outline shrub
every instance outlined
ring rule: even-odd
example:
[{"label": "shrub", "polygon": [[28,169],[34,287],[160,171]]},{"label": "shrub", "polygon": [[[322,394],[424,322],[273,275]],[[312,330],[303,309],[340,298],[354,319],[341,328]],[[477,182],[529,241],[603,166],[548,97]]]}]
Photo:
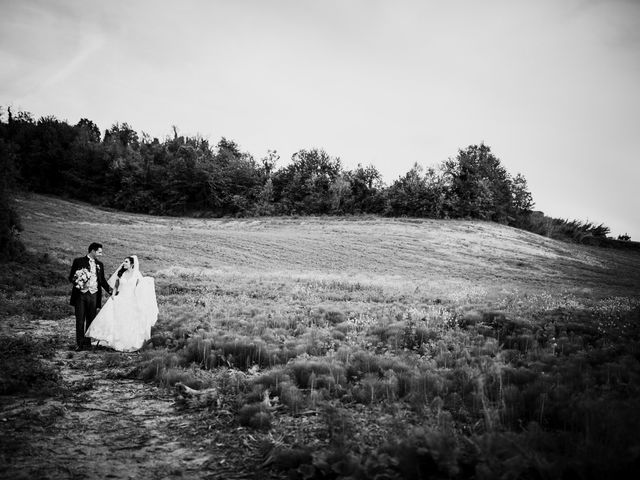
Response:
[{"label": "shrub", "polygon": [[322,388],[330,385],[334,386],[337,384],[346,385],[346,380],[344,367],[334,362],[330,363],[328,361],[316,359],[301,359],[289,363],[286,367],[286,371],[300,388]]},{"label": "shrub", "polygon": [[172,367],[170,368],[165,368],[162,372],[159,379],[162,384],[168,387],[172,387],[178,382],[194,389],[199,390],[211,387],[214,385],[214,381],[212,377],[207,375],[201,370],[193,368],[187,368],[189,369]]},{"label": "shrub", "polygon": [[460,472],[459,463],[460,451],[453,433],[418,427],[408,431],[405,439],[398,440],[391,442],[383,448],[383,452],[396,459],[397,464],[396,468],[401,474],[403,479],[450,478],[455,478]]},{"label": "shrub", "polygon": [[351,390],[351,394],[358,403],[368,404],[378,401],[392,402],[398,399],[399,387],[398,379],[393,370],[388,370],[383,377],[369,373],[364,376]]},{"label": "shrub", "polygon": [[4,395],[31,392],[37,393],[42,395],[51,394],[60,386],[61,378],[59,370],[52,364],[43,359],[52,358],[55,350],[55,340],[43,341],[34,340],[24,336],[18,338],[0,337],[0,363],[2,367],[0,371],[0,395]]},{"label": "shrub", "polygon": [[238,418],[240,425],[260,430],[269,430],[271,427],[271,423],[272,415],[266,406],[262,403],[253,403],[248,405],[244,405],[240,410],[238,414]]},{"label": "shrub", "polygon": [[305,398],[302,391],[297,386],[292,383],[286,381],[279,384],[277,392],[282,403],[288,406],[292,413],[298,413],[305,403]]},{"label": "shrub", "polygon": [[17,158],[12,148],[4,139],[0,138],[0,171],[2,174],[0,177],[0,261],[5,262],[11,260],[16,260],[25,253],[25,249],[19,237],[19,233],[22,229],[21,221],[15,207],[14,202],[12,197],[15,189]]},{"label": "shrub", "polygon": [[[68,295],[70,291],[70,286],[63,272],[68,270],[67,265],[63,266],[46,254],[38,256],[30,253],[26,253],[14,261],[10,261],[0,269],[0,293],[4,297],[0,304],[0,317],[7,317],[17,315],[23,315],[27,318],[37,318],[60,319],[69,316],[71,308],[68,304]],[[18,291],[21,295],[15,295]]]},{"label": "shrub", "polygon": [[169,369],[177,368],[184,365],[184,359],[178,354],[165,349],[161,350],[155,350],[145,351],[140,361],[132,375],[143,380],[150,380],[162,383],[164,379],[165,372]]},{"label": "shrub", "polygon": [[291,380],[288,373],[284,369],[280,367],[281,368],[274,368],[266,371],[254,378],[251,382],[253,384],[257,384],[262,385],[266,388],[273,390],[278,389],[280,384],[284,382],[290,382]]},{"label": "shrub", "polygon": [[590,222],[584,222],[573,220],[553,218],[542,215],[532,215],[521,225],[524,229],[541,235],[560,240],[581,243],[585,243],[589,238],[604,239],[611,229],[603,224],[596,225]]},{"label": "shrub", "polygon": [[361,378],[368,373],[374,373],[381,376],[388,370],[392,370],[397,374],[401,374],[410,370],[410,367],[397,358],[379,355],[365,351],[358,351],[350,355],[345,363],[347,379],[352,380],[356,380]]}]

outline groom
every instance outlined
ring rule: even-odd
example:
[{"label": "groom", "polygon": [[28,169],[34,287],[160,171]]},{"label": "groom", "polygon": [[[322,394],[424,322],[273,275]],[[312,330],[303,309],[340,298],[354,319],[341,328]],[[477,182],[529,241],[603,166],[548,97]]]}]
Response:
[{"label": "groom", "polygon": [[104,275],[104,265],[98,259],[103,253],[101,244],[93,242],[88,248],[88,253],[85,257],[76,258],[73,262],[69,276],[69,281],[74,284],[71,294],[70,303],[75,307],[76,327],[76,350],[86,349],[91,346],[90,339],[85,337],[85,332],[95,317],[98,309],[101,305],[102,293],[100,289],[104,288],[110,295],[113,289],[108,285]]}]

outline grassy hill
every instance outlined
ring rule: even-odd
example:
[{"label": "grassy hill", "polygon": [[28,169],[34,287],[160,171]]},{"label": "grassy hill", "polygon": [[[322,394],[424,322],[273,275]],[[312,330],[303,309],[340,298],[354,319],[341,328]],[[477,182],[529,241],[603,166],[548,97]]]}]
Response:
[{"label": "grassy hill", "polygon": [[[562,243],[508,227],[483,222],[368,218],[327,218],[189,219],[126,214],[57,198],[32,195],[17,200],[25,229],[21,237],[35,262],[26,266],[14,265],[2,285],[7,318],[18,323],[25,316],[68,319],[69,336],[73,335],[64,277],[74,257],[84,254],[90,241],[103,242],[106,271],[112,271],[126,255],[138,254],[144,274],[155,276],[161,314],[150,344],[135,358],[105,354],[105,369],[121,368],[128,376],[181,392],[178,403],[189,408],[192,433],[208,445],[239,445],[225,460],[247,471],[263,471],[263,478],[437,478],[623,478],[635,471],[640,458],[640,253]],[[257,442],[264,454],[259,460],[245,451],[243,446]]]},{"label": "grassy hill", "polygon": [[65,264],[70,263],[74,256],[82,255],[91,241],[101,241],[105,248],[104,261],[108,271],[114,269],[127,254],[139,254],[144,272],[169,278],[184,275],[216,277],[236,276],[260,278],[276,281],[278,277],[361,284],[386,288],[419,290],[425,297],[458,299],[465,295],[505,294],[519,291],[569,293],[599,298],[611,295],[637,295],[640,282],[640,257],[639,253],[597,248],[559,242],[524,231],[491,223],[475,221],[331,217],[265,218],[240,220],[198,219],[147,216],[104,210],[84,204],[35,195],[19,199],[19,208],[25,228],[22,239],[32,252],[45,253]]}]

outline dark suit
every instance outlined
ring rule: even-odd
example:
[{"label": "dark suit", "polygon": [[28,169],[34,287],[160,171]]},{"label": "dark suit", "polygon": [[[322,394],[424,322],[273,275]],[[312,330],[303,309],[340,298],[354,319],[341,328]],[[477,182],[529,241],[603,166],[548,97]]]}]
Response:
[{"label": "dark suit", "polygon": [[90,270],[90,263],[88,255],[74,260],[69,275],[69,281],[74,284],[71,294],[70,300],[70,304],[75,307],[76,325],[76,342],[79,347],[91,345],[89,339],[85,338],[84,334],[97,314],[97,309],[101,306],[102,298],[102,288],[111,293],[112,289],[108,284],[104,275],[104,265],[99,260],[95,259],[97,284],[98,289],[96,293],[83,292],[75,286],[75,275],[78,270],[85,269]]}]

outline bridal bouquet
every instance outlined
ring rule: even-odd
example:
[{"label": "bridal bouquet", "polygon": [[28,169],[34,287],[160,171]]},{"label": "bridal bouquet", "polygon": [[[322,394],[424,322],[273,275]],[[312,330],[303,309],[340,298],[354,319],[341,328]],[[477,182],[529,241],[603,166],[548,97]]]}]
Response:
[{"label": "bridal bouquet", "polygon": [[90,270],[84,268],[76,271],[74,278],[75,285],[78,289],[82,290],[86,288],[89,282],[90,276]]}]

